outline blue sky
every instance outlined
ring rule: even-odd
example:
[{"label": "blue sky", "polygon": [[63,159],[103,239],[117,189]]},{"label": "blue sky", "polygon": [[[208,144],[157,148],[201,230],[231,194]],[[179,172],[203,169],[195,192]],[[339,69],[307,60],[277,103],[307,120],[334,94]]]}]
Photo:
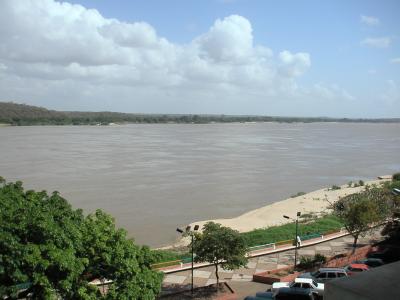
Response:
[{"label": "blue sky", "polygon": [[[0,37],[7,43],[0,51],[0,100],[10,100],[65,110],[104,110],[158,113],[212,113],[349,117],[400,117],[400,1],[246,1],[238,0],[172,1],[72,0],[72,6],[49,0],[33,1],[5,0],[0,4],[3,8],[3,19],[0,11]],[[16,37],[25,37],[16,42]],[[20,49],[31,49],[29,53]]]}]

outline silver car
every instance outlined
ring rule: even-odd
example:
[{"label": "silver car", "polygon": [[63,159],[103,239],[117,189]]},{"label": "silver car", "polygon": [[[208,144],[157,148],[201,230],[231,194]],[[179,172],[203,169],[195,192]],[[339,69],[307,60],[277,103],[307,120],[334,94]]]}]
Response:
[{"label": "silver car", "polygon": [[318,271],[305,273],[301,274],[298,278],[311,278],[318,282],[323,283],[330,280],[337,278],[346,277],[348,277],[348,275],[344,268],[320,268]]}]

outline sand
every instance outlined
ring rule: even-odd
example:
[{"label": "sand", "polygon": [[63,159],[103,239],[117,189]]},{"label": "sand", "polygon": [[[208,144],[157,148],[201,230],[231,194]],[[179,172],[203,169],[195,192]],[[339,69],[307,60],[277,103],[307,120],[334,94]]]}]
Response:
[{"label": "sand", "polygon": [[[380,176],[382,179],[366,181],[364,186],[358,187],[350,187],[346,184],[341,186],[341,189],[333,190],[329,188],[322,189],[307,193],[298,197],[290,198],[250,211],[234,218],[226,219],[219,219],[199,221],[189,225],[199,225],[201,229],[205,223],[212,221],[242,232],[247,232],[256,229],[264,228],[277,225],[280,225],[294,221],[289,219],[283,218],[283,214],[295,219],[297,211],[303,214],[309,213],[318,214],[329,212],[330,205],[341,198],[345,196],[363,191],[368,184],[370,186],[374,184],[379,185],[384,182],[390,180],[392,176]],[[181,239],[171,247],[178,247],[186,245],[189,241],[186,239]]]}]

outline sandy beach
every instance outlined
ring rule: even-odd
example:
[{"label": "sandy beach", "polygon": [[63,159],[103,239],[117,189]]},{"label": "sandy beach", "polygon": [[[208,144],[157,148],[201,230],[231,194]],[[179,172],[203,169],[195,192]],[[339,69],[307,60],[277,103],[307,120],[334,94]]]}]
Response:
[{"label": "sandy beach", "polygon": [[[199,221],[190,224],[191,226],[200,225],[200,229],[207,222],[212,221],[242,232],[247,232],[256,229],[264,228],[272,226],[284,224],[293,221],[283,218],[283,214],[291,217],[295,217],[297,212],[305,213],[320,214],[329,211],[330,204],[345,196],[365,190],[366,186],[379,185],[384,182],[390,180],[392,176],[380,176],[381,179],[366,181],[364,186],[354,187],[348,187],[348,184],[344,184],[338,189],[333,190],[329,187],[310,192],[303,195],[283,200],[248,212],[236,217],[228,219],[219,219]],[[177,247],[187,244],[187,240],[182,239],[172,246]]]}]

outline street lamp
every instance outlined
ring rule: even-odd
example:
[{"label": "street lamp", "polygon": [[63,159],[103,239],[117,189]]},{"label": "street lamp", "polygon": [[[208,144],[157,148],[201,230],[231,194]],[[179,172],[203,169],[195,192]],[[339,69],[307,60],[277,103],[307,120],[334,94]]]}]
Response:
[{"label": "street lamp", "polygon": [[296,219],[294,219],[286,215],[283,215],[284,218],[294,220],[295,222],[296,227],[295,238],[295,254],[294,269],[296,269],[297,263],[297,256],[298,242],[298,218],[301,214],[301,212],[297,212]]},{"label": "street lamp", "polygon": [[177,227],[176,231],[182,234],[190,235],[191,237],[191,279],[191,293],[193,297],[194,289],[194,285],[193,281],[194,275],[193,277],[194,267],[194,233],[199,229],[199,225],[195,225],[192,231],[190,225],[186,227],[185,232],[182,229],[178,228]]}]

